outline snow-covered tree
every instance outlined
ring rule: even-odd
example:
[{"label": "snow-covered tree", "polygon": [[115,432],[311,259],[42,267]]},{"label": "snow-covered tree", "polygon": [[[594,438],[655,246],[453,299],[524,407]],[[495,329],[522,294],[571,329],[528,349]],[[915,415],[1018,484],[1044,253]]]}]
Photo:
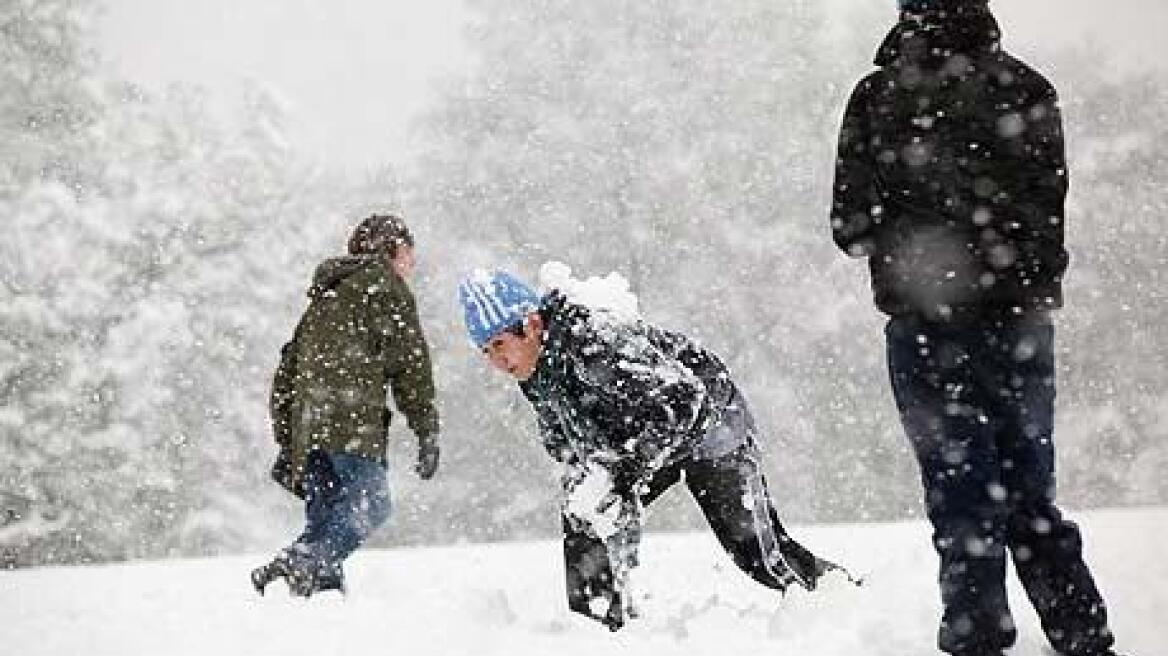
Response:
[{"label": "snow-covered tree", "polygon": [[353,184],[325,178],[297,160],[284,135],[282,103],[259,84],[247,89],[237,122],[211,119],[201,90],[176,88],[159,97],[102,78],[89,43],[94,5],[80,0],[41,0],[0,4],[4,57],[0,64],[0,153],[0,208],[8,235],[0,244],[0,436],[0,559],[9,564],[96,560],[237,549],[271,532],[272,526],[254,518],[293,511],[266,482],[270,451],[266,411],[267,386],[280,341],[287,338],[312,261],[343,245],[347,205],[396,195],[383,179]]},{"label": "snow-covered tree", "polygon": [[[824,218],[836,127],[835,108],[843,92],[829,81],[841,77],[822,37],[823,19],[816,3],[741,2],[723,6],[699,2],[585,3],[526,0],[490,5],[474,33],[478,67],[469,80],[453,87],[427,125],[428,148],[415,183],[424,204],[435,207],[446,232],[460,241],[451,278],[470,253],[474,264],[513,266],[532,274],[545,259],[565,259],[586,273],[620,272],[628,277],[651,319],[698,336],[729,360],[757,408],[794,514],[828,516],[841,494],[822,494],[816,487],[847,485],[867,446],[848,442],[855,434],[838,429],[844,415],[868,422],[847,380],[855,371],[852,358],[877,359],[841,334],[841,304],[816,301],[834,295],[839,275],[821,262],[834,260]],[[477,374],[452,361],[451,385],[474,385],[484,407],[477,431],[509,435],[517,432],[491,418],[489,406],[503,403],[495,392],[482,393]],[[498,458],[527,462],[513,447]],[[855,306],[864,294],[859,290],[842,303]],[[899,445],[891,430],[875,436]],[[870,497],[887,498],[883,484]],[[838,385],[805,384],[826,379]]]},{"label": "snow-covered tree", "polygon": [[1168,175],[1168,156],[1162,147],[1168,140],[1168,87],[1162,75],[1118,75],[1084,52],[1068,59],[1076,63],[1073,84],[1063,98],[1068,125],[1070,178],[1071,182],[1068,233],[1072,261],[1067,276],[1067,306],[1060,317],[1065,355],[1063,414],[1057,441],[1062,451],[1060,480],[1072,499],[1081,504],[1162,502],[1168,491],[1162,472],[1168,467],[1168,429],[1163,420],[1168,397],[1163,378],[1168,366],[1168,346],[1163,328],[1167,323],[1168,241],[1160,220],[1168,211],[1168,201],[1161,184]]}]

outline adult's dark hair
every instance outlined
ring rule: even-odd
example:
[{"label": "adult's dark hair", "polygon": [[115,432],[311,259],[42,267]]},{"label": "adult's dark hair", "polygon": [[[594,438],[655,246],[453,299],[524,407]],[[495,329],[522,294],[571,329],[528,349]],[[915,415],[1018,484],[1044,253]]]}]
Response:
[{"label": "adult's dark hair", "polygon": [[365,218],[353,231],[348,242],[347,248],[350,255],[362,255],[385,254],[391,258],[396,256],[397,247],[402,244],[412,247],[414,243],[414,238],[402,218],[392,215],[375,215]]}]

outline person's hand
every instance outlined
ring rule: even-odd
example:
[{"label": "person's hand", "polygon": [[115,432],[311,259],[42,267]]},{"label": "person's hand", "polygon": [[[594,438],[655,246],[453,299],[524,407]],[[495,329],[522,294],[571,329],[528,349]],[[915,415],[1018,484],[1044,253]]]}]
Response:
[{"label": "person's hand", "polygon": [[434,476],[437,470],[439,462],[439,448],[437,435],[427,435],[429,436],[419,437],[418,444],[418,460],[414,467],[415,471],[422,480],[428,480]]},{"label": "person's hand", "polygon": [[287,449],[281,448],[271,469],[271,477],[280,485],[301,500],[305,499],[305,491],[303,487],[303,480],[302,469],[296,466],[290,453]]},{"label": "person's hand", "polygon": [[602,466],[592,463],[581,470],[571,481],[567,487],[563,507],[564,516],[576,527],[600,539],[605,540],[639,523],[639,504],[635,496],[624,490],[614,489],[611,472]]}]

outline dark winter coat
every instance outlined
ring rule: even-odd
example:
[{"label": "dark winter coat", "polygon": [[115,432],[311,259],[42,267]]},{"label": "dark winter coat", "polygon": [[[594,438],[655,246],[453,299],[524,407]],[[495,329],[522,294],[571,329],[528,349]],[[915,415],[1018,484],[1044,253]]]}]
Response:
[{"label": "dark winter coat", "polygon": [[385,464],[390,410],[386,407],[387,393],[391,388],[396,406],[406,417],[409,427],[420,439],[438,433],[438,415],[434,403],[435,394],[428,349],[419,321],[412,292],[404,281],[386,267],[383,260],[373,255],[327,259],[317,268],[308,294],[310,302],[296,329],[293,339],[284,346],[272,389],[271,406],[274,428],[281,451],[284,485],[297,491],[308,453],[313,449],[358,455]]},{"label": "dark winter coat", "polygon": [[688,338],[641,322],[620,320],[609,313],[570,303],[555,291],[544,298],[540,312],[544,322],[542,349],[533,375],[519,385],[536,412],[545,448],[557,461],[571,466],[593,461],[609,469],[619,490],[645,481],[664,466],[690,456],[711,425],[719,419],[735,390],[723,361]]},{"label": "dark winter coat", "polygon": [[847,105],[840,135],[831,224],[837,245],[849,254],[868,257],[876,305],[890,315],[917,314],[934,319],[964,314],[986,315],[1053,309],[1062,305],[1061,281],[1068,259],[1063,246],[1064,200],[1068,185],[1060,114],[1055,90],[1044,77],[1000,49],[998,27],[989,10],[976,4],[940,12],[906,15],[881,45],[874,61],[880,68],[858,83]]}]

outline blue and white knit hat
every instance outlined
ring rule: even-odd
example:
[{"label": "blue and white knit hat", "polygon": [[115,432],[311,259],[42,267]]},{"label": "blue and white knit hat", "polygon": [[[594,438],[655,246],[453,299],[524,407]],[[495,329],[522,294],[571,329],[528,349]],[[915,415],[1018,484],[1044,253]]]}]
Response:
[{"label": "blue and white knit hat", "polygon": [[459,299],[463,308],[465,322],[469,337],[476,347],[480,348],[500,332],[522,322],[528,313],[539,309],[540,299],[534,290],[508,273],[500,270],[491,271],[477,270],[463,277],[459,285]]}]

